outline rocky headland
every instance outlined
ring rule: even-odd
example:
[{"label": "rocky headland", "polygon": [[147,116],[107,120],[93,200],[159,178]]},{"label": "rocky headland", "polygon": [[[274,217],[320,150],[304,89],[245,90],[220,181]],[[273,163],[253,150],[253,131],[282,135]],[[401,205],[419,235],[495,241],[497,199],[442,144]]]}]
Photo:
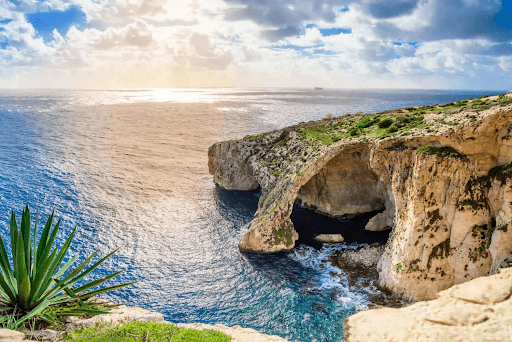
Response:
[{"label": "rocky headland", "polygon": [[375,231],[391,229],[390,237],[378,259],[376,270],[381,286],[406,299],[421,300],[436,298],[438,292],[480,276],[494,274],[512,258],[512,97],[503,95],[433,106],[413,107],[372,114],[355,114],[305,123],[268,133],[248,136],[243,139],[215,143],[209,150],[209,169],[218,187],[229,190],[250,190],[260,188],[262,193],[255,216],[239,245],[241,252],[272,253],[291,251],[299,237],[290,218],[294,202],[328,216],[335,217],[381,211],[368,222],[365,229]]}]

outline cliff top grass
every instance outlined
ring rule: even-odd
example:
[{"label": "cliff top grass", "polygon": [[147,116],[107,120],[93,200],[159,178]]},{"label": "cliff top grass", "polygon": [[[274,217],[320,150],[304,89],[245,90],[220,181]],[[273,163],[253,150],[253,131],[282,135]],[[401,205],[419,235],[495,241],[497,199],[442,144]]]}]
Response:
[{"label": "cliff top grass", "polygon": [[[483,96],[479,98],[466,100],[444,104],[427,106],[409,107],[395,110],[369,114],[346,114],[339,117],[323,119],[300,124],[286,129],[282,132],[295,130],[303,142],[329,146],[341,140],[364,139],[362,140],[379,139],[397,136],[414,136],[434,134],[441,134],[454,127],[479,120],[485,116],[485,111],[491,108],[512,105],[512,95],[501,94],[496,96]],[[244,138],[250,141],[257,141],[264,139],[264,135],[260,134]],[[280,146],[284,146],[288,140],[288,134],[285,139],[279,139]]]},{"label": "cliff top grass", "polygon": [[485,116],[483,112],[493,107],[502,107],[512,104],[512,96],[503,95],[488,97],[483,97],[476,99],[459,101],[446,104],[431,106],[409,107],[392,111],[370,114],[345,115],[340,118],[321,120],[319,124],[308,127],[300,128],[296,130],[303,141],[317,141],[324,145],[330,145],[340,140],[357,138],[368,139],[381,139],[396,136],[410,136],[432,134],[441,134],[453,127],[478,120]]},{"label": "cliff top grass", "polygon": [[147,322],[139,322],[137,321],[114,327],[98,324],[88,327],[83,327],[66,332],[62,338],[63,341],[86,342],[159,342],[163,341],[184,342],[228,342],[232,340],[231,337],[220,332],[211,330],[202,330],[202,331],[191,329],[179,328],[172,324]]},{"label": "cliff top grass", "polygon": [[[320,157],[329,146],[349,142],[378,140],[390,137],[395,137],[441,135],[457,126],[474,123],[476,124],[487,115],[491,115],[502,108],[511,108],[512,102],[512,95],[488,96],[444,104],[427,106],[410,107],[394,110],[368,114],[361,113],[353,114],[347,114],[337,117],[328,116],[324,119],[302,123],[279,130],[245,137],[245,141],[257,146],[255,157],[257,164],[265,170],[268,183],[279,183],[277,191],[275,187],[269,194],[264,194],[264,201],[258,212],[262,219],[258,222],[263,222],[275,215],[280,201],[280,196],[291,180],[302,175],[310,161]],[[418,147],[417,152],[423,154],[444,157],[465,159],[466,157],[450,147],[435,147],[431,145],[426,145]],[[285,235],[275,230],[273,238],[277,241],[284,241]],[[404,145],[392,147],[400,149],[409,147]]]}]

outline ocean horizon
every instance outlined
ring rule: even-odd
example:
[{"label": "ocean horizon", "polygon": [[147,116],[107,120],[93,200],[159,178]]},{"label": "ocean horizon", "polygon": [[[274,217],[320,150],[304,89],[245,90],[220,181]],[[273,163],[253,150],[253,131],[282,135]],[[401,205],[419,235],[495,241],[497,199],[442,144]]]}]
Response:
[{"label": "ocean horizon", "polygon": [[343,319],[368,307],[368,295],[378,290],[372,286],[349,287],[345,272],[326,261],[333,252],[365,244],[360,241],[319,248],[302,242],[291,254],[255,255],[240,253],[237,246],[257,208],[259,191],[227,191],[216,188],[208,171],[207,148],[217,141],[242,138],[247,135],[274,130],[306,121],[358,112],[369,113],[407,107],[446,103],[501,93],[497,91],[372,89],[359,90],[282,88],[150,89],[107,90],[0,90],[0,120],[4,129],[0,143],[0,234],[4,240],[8,238],[8,220],[13,209],[19,217],[23,207],[28,204],[33,212],[38,208],[40,220],[45,219],[54,210],[64,225],[58,239],[59,245],[76,225],[78,230],[69,255],[80,254],[80,261],[97,249],[103,255],[117,247],[122,249],[98,271],[96,277],[121,269],[126,270],[115,282],[140,281],[135,285],[103,296],[116,302],[160,312],[170,322],[239,325],[295,341],[326,342],[343,340]]}]

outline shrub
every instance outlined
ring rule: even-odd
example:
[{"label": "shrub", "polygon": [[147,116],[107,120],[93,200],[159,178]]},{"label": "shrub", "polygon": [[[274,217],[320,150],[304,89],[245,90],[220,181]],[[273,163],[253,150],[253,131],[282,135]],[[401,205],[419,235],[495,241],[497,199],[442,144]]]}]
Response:
[{"label": "shrub", "polygon": [[394,124],[390,126],[387,129],[388,132],[390,133],[394,133],[398,131],[400,129],[395,125],[397,124]]},{"label": "shrub", "polygon": [[347,132],[349,136],[353,137],[356,136],[360,135],[360,133],[359,129],[355,128],[350,129],[348,132]]},{"label": "shrub", "polygon": [[394,121],[390,118],[385,118],[378,123],[378,127],[381,128],[387,128],[392,125]]},{"label": "shrub", "polygon": [[[60,251],[56,248],[52,249],[61,224],[60,220],[52,227],[54,213],[50,214],[37,243],[37,215],[32,233],[29,207],[23,210],[19,231],[14,212],[11,213],[10,228],[10,233],[12,256],[10,261],[3,241],[0,236],[0,313],[3,317],[14,316],[18,327],[26,320],[35,316],[49,322],[55,322],[56,316],[43,313],[47,308],[60,308],[59,315],[78,316],[100,314],[107,311],[97,309],[89,301],[93,296],[134,284],[129,283],[91,290],[96,287],[120,274],[120,271],[90,282],[75,288],[70,287],[82,280],[118,250],[115,250],[92,265],[86,267],[97,253],[96,251],[77,267],[68,272],[70,268],[78,258],[78,254],[62,265],[75,233],[76,227],[64,243]],[[72,302],[80,305],[69,306]],[[13,267],[11,270],[11,260]],[[86,303],[90,305],[81,305]]]}]

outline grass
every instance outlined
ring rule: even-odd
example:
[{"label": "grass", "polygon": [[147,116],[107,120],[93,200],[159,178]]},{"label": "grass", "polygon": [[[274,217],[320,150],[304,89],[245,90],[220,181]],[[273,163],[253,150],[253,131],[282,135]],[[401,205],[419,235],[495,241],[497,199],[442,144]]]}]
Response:
[{"label": "grass", "polygon": [[287,228],[280,227],[279,230],[273,232],[276,239],[278,242],[282,242],[287,246],[289,246],[293,244],[293,240],[292,239],[293,235],[291,229]]},{"label": "grass", "polygon": [[[430,129],[429,133],[434,133],[438,130],[432,130],[433,123],[426,123],[425,118],[426,113],[446,116],[432,120],[450,128],[462,124],[462,122],[446,120],[449,115],[466,110],[474,112],[479,112],[497,105],[505,105],[512,104],[512,97],[508,97],[502,94],[495,100],[485,100],[481,98],[470,100],[464,100],[436,106],[408,107],[403,110],[391,111],[372,114],[358,115],[348,115],[335,119],[318,121],[316,125],[298,129],[297,133],[303,142],[315,146],[329,146],[343,139],[360,138],[364,140],[373,139],[382,139],[394,136],[411,136],[424,129]],[[275,146],[285,146],[289,139],[288,132],[284,131]],[[466,117],[467,121],[472,122],[477,120],[476,115],[468,114]]]},{"label": "grass", "polygon": [[249,141],[258,141],[262,139],[263,139],[263,135],[259,134],[261,135],[259,135],[252,136],[246,139]]},{"label": "grass", "polygon": [[289,132],[287,131],[283,131],[280,136],[278,141],[275,146],[277,147],[281,147],[285,146],[289,139]]},{"label": "grass", "polygon": [[98,324],[88,327],[84,327],[66,332],[62,338],[65,341],[82,342],[158,342],[164,341],[181,342],[229,342],[232,338],[220,332],[209,330],[205,330],[201,331],[192,329],[179,328],[172,324],[147,322],[132,322],[116,327],[111,327],[104,325]]},{"label": "grass", "polygon": [[364,139],[373,138],[381,139],[392,136],[401,135],[408,135],[408,132],[415,128],[421,129],[427,127],[422,113],[416,112],[402,115],[385,113],[375,114],[367,114],[357,118],[345,118],[342,121],[300,129],[298,130],[298,134],[304,142],[317,143],[328,146],[344,138],[354,138],[359,137]]},{"label": "grass", "polygon": [[433,145],[429,144],[427,145],[421,146],[416,149],[417,152],[420,153],[427,155],[437,155],[441,157],[446,157],[464,159],[467,157],[454,149],[450,147],[434,147]]}]

